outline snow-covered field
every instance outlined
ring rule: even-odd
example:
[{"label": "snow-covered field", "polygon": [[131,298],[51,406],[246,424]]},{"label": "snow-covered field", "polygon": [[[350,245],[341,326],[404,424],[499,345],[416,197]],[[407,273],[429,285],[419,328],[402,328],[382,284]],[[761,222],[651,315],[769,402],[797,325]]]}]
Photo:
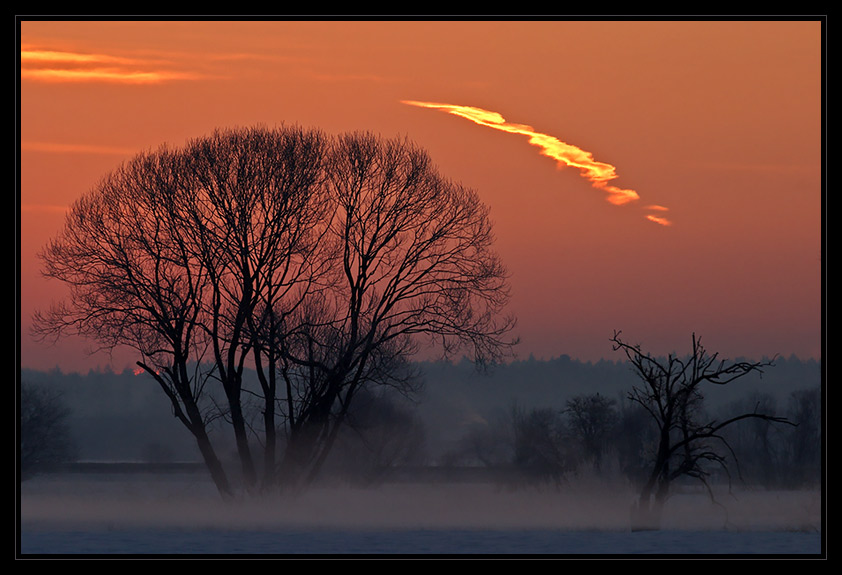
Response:
[{"label": "snow-covered field", "polygon": [[549,556],[592,555],[730,555],[820,556],[823,552],[821,495],[817,492],[752,491],[720,494],[718,507],[701,493],[678,494],[667,503],[661,531],[630,532],[629,506],[634,494],[624,486],[569,485],[559,489],[510,489],[486,483],[389,484],[373,489],[321,485],[299,495],[274,496],[230,504],[223,503],[203,474],[144,475],[70,474],[38,476],[21,485],[19,536],[21,557],[77,554],[90,555],[304,555],[320,556],[343,555],[534,555]]}]

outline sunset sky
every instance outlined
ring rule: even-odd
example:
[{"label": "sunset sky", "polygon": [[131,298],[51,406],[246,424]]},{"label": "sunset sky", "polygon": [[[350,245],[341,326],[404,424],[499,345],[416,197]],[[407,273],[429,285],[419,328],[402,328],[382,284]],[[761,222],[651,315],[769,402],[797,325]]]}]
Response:
[{"label": "sunset sky", "polygon": [[42,278],[36,254],[61,228],[67,207],[125,159],[165,143],[175,146],[223,127],[294,124],[330,132],[371,131],[386,137],[407,136],[427,150],[444,175],[475,189],[491,208],[499,251],[510,273],[512,289],[510,311],[518,317],[519,357],[550,358],[565,354],[582,360],[621,359],[608,342],[615,330],[654,353],[688,350],[693,331],[723,357],[822,356],[823,183],[822,21],[194,21],[24,21],[20,22],[20,157],[19,214],[20,366],[81,372],[108,365],[119,371],[135,361],[129,354],[87,356],[91,342],[70,339],[51,347],[34,341],[29,334],[32,313],[64,295],[63,285]]}]

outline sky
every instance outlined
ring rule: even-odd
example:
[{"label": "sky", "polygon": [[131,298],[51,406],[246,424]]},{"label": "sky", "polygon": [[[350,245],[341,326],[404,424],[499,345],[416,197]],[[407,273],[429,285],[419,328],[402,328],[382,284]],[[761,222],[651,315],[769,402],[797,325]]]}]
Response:
[{"label": "sky", "polygon": [[82,372],[109,367],[119,372],[136,360],[130,352],[92,353],[94,343],[71,337],[51,346],[31,338],[31,316],[67,294],[62,284],[42,277],[37,252],[61,230],[66,209],[104,176],[137,153],[165,144],[176,146],[224,127],[299,125],[331,132],[370,131],[385,137],[405,136],[427,150],[443,175],[476,190],[491,210],[498,250],[510,274],[512,293],[509,311],[517,317],[518,357],[622,360],[609,341],[615,331],[654,354],[688,351],[693,333],[722,358],[821,357],[824,343],[823,37],[821,20],[753,21],[532,20],[422,21],[40,21],[23,18],[19,23],[19,183],[18,188],[19,366]]}]

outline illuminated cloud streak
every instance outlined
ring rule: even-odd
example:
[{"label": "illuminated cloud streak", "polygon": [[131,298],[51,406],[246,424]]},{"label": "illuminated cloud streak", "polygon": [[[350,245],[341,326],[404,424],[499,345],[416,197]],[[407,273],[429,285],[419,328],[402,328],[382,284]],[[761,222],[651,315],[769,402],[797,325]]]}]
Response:
[{"label": "illuminated cloud streak", "polygon": [[87,54],[54,50],[22,49],[20,54],[21,62],[35,62],[81,64],[99,63],[120,64],[125,65],[132,64],[136,64],[137,60],[100,54]]},{"label": "illuminated cloud streak", "polygon": [[659,224],[664,226],[668,226],[672,225],[670,220],[662,216],[658,216],[653,214],[648,214],[646,217],[648,220]]},{"label": "illuminated cloud streak", "polygon": [[[617,177],[615,166],[607,163],[596,161],[591,153],[546,134],[538,132],[528,125],[508,123],[500,113],[474,107],[449,104],[405,100],[401,103],[420,107],[436,109],[467,119],[477,124],[505,132],[527,136],[530,144],[539,148],[541,154],[555,160],[560,167],[573,167],[579,169],[582,176],[591,182],[592,186],[608,193],[606,200],[615,205],[621,205],[638,200],[639,196],[635,190],[620,188],[609,183]],[[648,215],[646,219],[662,225],[670,225],[671,221],[661,215]],[[650,210],[665,211],[663,206],[651,206]]]},{"label": "illuminated cloud streak", "polygon": [[[659,224],[664,226],[668,226],[672,225],[671,221],[667,217],[653,214],[648,214],[646,217],[648,220]],[[664,212],[668,211],[668,208],[658,205],[651,205],[646,208],[652,211]]]},{"label": "illuminated cloud streak", "polygon": [[130,71],[115,69],[96,69],[74,70],[52,69],[21,70],[21,77],[33,80],[61,82],[89,82],[96,81],[135,84],[143,84],[160,83],[168,80],[183,79],[189,79],[190,75],[178,73],[154,72]]},{"label": "illuminated cloud streak", "polygon": [[197,76],[188,73],[159,70],[151,62],[100,54],[87,54],[63,51],[26,48],[20,51],[21,67],[21,79],[46,82],[106,82],[132,84],[151,84],[174,80],[192,79]]}]

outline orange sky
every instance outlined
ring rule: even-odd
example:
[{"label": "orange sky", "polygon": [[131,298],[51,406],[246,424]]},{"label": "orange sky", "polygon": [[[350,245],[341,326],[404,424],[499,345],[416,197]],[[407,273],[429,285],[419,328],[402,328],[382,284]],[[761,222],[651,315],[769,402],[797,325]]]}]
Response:
[{"label": "orange sky", "polygon": [[[219,126],[298,124],[330,131],[369,130],[385,136],[405,135],[427,149],[444,174],[476,189],[491,207],[500,252],[510,270],[521,357],[549,358],[564,354],[584,360],[619,359],[608,342],[615,329],[656,353],[686,350],[693,330],[724,357],[787,355],[820,358],[822,346],[822,33],[820,21],[670,22],[481,21],[477,22],[123,22],[21,21],[20,26],[20,366],[84,371],[113,361],[104,355],[85,356],[90,342],[69,340],[50,348],[29,337],[30,315],[63,294],[62,286],[41,278],[35,254],[62,225],[64,209],[109,171],[138,151],[205,135]],[[562,142],[590,161],[615,169],[606,184],[636,194],[628,203],[592,181],[587,170],[550,154],[545,142]],[[418,102],[479,108],[517,131],[481,123]],[[114,356],[113,369],[124,369],[132,357]]]}]

